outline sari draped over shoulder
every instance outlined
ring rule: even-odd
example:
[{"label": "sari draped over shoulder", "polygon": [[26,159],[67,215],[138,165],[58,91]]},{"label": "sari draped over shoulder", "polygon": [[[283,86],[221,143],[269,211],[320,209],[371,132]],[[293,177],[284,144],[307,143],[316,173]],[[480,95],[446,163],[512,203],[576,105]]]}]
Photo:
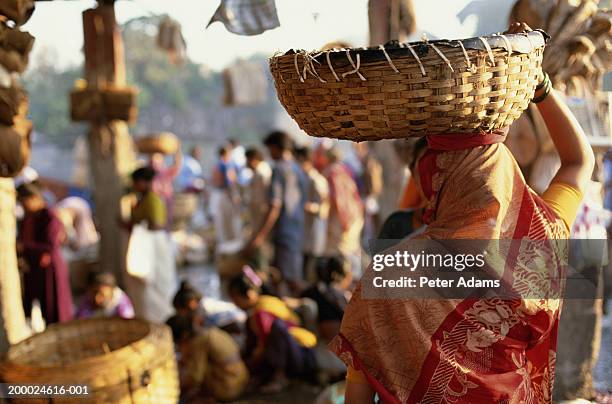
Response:
[{"label": "sari draped over shoulder", "polygon": [[[362,296],[363,279],[358,285],[345,312],[340,333],[330,344],[330,348],[349,366],[362,373],[384,403],[551,403],[560,302],[559,298],[499,299],[367,299]],[[505,132],[475,135],[463,142],[470,148],[460,147],[450,138],[438,135],[428,138],[429,148],[418,164],[421,183],[426,200],[424,220],[428,227],[413,239],[453,240],[458,239],[491,240],[551,240],[569,238],[567,228],[543,200],[528,187],[513,156],[503,143]],[[541,251],[520,251],[506,258],[498,275],[511,279],[513,287],[530,278],[529,265],[522,265]],[[547,271],[561,280],[564,268],[558,255],[563,252],[543,251]],[[410,249],[411,238],[397,244],[391,251]]]}]

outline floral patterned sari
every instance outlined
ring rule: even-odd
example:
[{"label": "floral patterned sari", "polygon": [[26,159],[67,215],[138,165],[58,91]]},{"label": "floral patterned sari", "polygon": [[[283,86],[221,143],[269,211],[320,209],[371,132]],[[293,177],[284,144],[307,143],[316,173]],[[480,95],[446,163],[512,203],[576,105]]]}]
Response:
[{"label": "floral patterned sari", "polygon": [[[365,299],[362,295],[363,285],[360,281],[345,312],[340,333],[329,346],[346,364],[363,373],[382,401],[389,403],[550,403],[553,383],[557,327],[560,311],[559,299],[445,299]],[[419,161],[421,185],[427,200],[424,218],[429,227],[415,238],[444,240],[463,239],[488,240],[551,240],[568,238],[566,226],[527,185],[513,156],[502,143],[506,133],[468,135],[461,147],[449,137],[437,135],[429,139],[429,149]],[[511,280],[513,288],[520,290],[542,274],[530,272],[529,266],[524,264],[538,258],[545,259],[542,272],[562,279],[563,266],[558,251],[533,249],[525,251],[519,249],[514,255],[508,256],[498,275]],[[393,249],[407,250],[412,242],[408,238]]]}]

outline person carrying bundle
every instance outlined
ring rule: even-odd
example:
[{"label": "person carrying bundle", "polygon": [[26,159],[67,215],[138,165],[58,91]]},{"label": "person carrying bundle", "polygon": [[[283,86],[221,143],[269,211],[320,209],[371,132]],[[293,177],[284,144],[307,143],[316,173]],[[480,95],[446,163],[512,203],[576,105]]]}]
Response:
[{"label": "person carrying bundle", "polygon": [[[467,299],[366,299],[361,295],[365,287],[360,283],[347,306],[339,334],[330,347],[349,366],[346,399],[350,404],[371,403],[375,393],[385,403],[447,402],[466,403],[503,402],[551,403],[552,397],[557,329],[561,306],[559,298]],[[547,75],[542,74],[533,99],[543,116],[561,160],[561,166],[549,188],[540,197],[528,187],[514,158],[504,144],[506,131],[451,136],[427,134],[428,148],[418,161],[419,184],[427,201],[423,218],[428,227],[419,235],[402,242],[393,249],[407,250],[415,239],[453,240],[460,239],[485,240],[568,240],[570,229],[594,165],[593,155],[582,129],[551,86]],[[545,272],[556,279],[564,277],[559,252],[534,251],[545,262]],[[509,271],[514,279],[525,274],[525,258],[519,254],[517,258],[506,258],[504,271]],[[509,34],[531,30],[524,24],[512,24]]]}]

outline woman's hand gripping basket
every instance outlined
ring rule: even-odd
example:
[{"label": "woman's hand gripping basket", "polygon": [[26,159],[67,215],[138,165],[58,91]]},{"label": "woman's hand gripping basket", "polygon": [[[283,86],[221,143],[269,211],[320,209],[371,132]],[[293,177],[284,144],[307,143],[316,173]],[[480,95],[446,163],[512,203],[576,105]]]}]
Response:
[{"label": "woman's hand gripping basket", "polygon": [[427,134],[488,132],[508,126],[527,108],[538,82],[544,48],[548,37],[543,31],[533,31],[528,33],[497,35],[459,40],[442,40],[407,43],[392,42],[384,46],[367,48],[336,49],[318,52],[292,51],[270,58],[270,66],[280,102],[303,130],[312,136],[364,141],[421,136]]}]

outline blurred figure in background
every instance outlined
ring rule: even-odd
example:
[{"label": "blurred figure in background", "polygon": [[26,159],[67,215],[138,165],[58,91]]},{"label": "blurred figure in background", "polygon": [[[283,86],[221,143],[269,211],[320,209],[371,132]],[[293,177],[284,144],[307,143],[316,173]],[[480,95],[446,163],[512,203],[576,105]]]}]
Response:
[{"label": "blurred figure in background", "polygon": [[231,161],[231,151],[226,147],[220,147],[218,150],[218,161],[214,169],[212,177],[212,184],[214,188],[212,191],[210,203],[211,213],[214,219],[215,231],[218,243],[239,239],[241,235],[240,206],[240,200],[237,185],[237,173]]},{"label": "blurred figure in background", "polygon": [[326,259],[318,260],[316,268],[318,280],[304,291],[300,297],[310,299],[315,302],[317,310],[316,318],[317,324],[316,330],[319,338],[315,353],[317,361],[319,382],[326,383],[332,380],[343,380],[346,370],[345,365],[328,349],[327,345],[339,332],[344,310],[350,298],[349,288],[352,282],[352,275],[350,267],[342,257],[331,257]]},{"label": "blurred figure in background", "polygon": [[149,167],[143,167],[136,170],[132,173],[132,187],[137,196],[137,202],[133,208],[130,226],[142,223],[150,230],[154,231],[159,230],[163,230],[167,221],[167,209],[161,196],[155,190],[155,182],[156,174],[155,170]]},{"label": "blurred figure in background", "polygon": [[247,213],[251,221],[250,225],[253,230],[260,228],[262,224],[268,209],[268,199],[270,182],[272,174],[272,170],[265,160],[263,153],[258,148],[251,148],[246,151],[247,167],[253,172],[246,192],[247,202]]},{"label": "blurred figure in background", "polygon": [[263,140],[274,162],[268,202],[269,208],[261,227],[256,230],[243,251],[244,255],[251,256],[254,250],[262,246],[268,234],[272,233],[272,240],[274,247],[274,254],[273,265],[281,271],[284,280],[292,293],[297,296],[302,287],[303,273],[304,211],[307,189],[306,175],[295,161],[291,152],[293,144],[290,136],[283,132],[277,131],[271,133]]},{"label": "blurred figure in background", "polygon": [[34,184],[23,184],[17,188],[18,199],[24,210],[24,217],[18,228],[17,249],[22,267],[24,286],[23,304],[26,315],[31,315],[33,300],[39,300],[43,317],[47,324],[72,320],[72,297],[67,266],[61,252],[61,246],[65,239],[63,226],[55,212],[48,207],[40,188]]},{"label": "blurred figure in background", "polygon": [[198,192],[202,191],[204,185],[203,176],[203,172],[201,163],[202,155],[202,151],[200,146],[196,144],[192,149],[190,154],[184,156],[182,166],[176,180],[179,192]]},{"label": "blurred figure in background", "polygon": [[177,313],[166,321],[171,328],[180,356],[179,363],[182,395],[185,400],[197,399],[206,397],[221,401],[225,401],[234,399],[241,395],[248,383],[249,375],[245,364],[241,359],[239,346],[228,333],[208,323],[205,312],[201,306],[202,295],[187,282],[183,282],[172,302]]},{"label": "blurred figure in background", "polygon": [[361,276],[361,235],[364,224],[364,207],[356,183],[347,167],[342,162],[342,155],[338,147],[332,147],[326,151],[325,157],[322,161],[322,171],[329,183],[330,195],[330,210],[327,225],[327,235],[325,257],[341,256],[349,262],[355,279]]},{"label": "blurred figure in background", "polygon": [[99,235],[96,230],[93,220],[92,212],[90,207],[86,200],[80,197],[72,196],[63,199],[56,204],[55,208],[57,213],[64,225],[67,237],[67,243],[73,251],[82,251],[96,245],[99,240]]},{"label": "blurred figure in background", "polygon": [[329,187],[326,178],[318,172],[313,163],[312,151],[306,147],[301,147],[295,149],[295,155],[302,168],[306,175],[308,184],[306,201],[305,206],[305,217],[304,262],[304,279],[308,282],[312,282],[316,280],[316,265],[317,261],[322,255],[325,249],[326,235],[326,221],[329,210]]},{"label": "blurred figure in background", "polygon": [[88,292],[82,298],[77,308],[76,317],[80,319],[88,318],[109,317],[117,317],[129,319],[134,317],[134,309],[130,299],[117,285],[114,275],[110,273],[89,273]]},{"label": "blurred figure in background", "polygon": [[[251,148],[246,151],[247,167],[251,170],[252,174],[246,190],[247,206],[247,214],[250,221],[250,231],[253,233],[262,227],[264,221],[269,208],[269,192],[270,182],[272,174],[270,166],[265,161],[263,153],[258,148]],[[269,252],[266,252],[266,243],[265,243],[253,253],[253,259],[257,267],[262,268],[266,268],[269,260]]]},{"label": "blurred figure in background", "polygon": [[142,317],[150,321],[160,322],[166,319],[172,311],[170,303],[176,289],[176,271],[172,243],[165,228],[167,221],[166,207],[161,199],[153,189],[153,182],[156,173],[151,167],[142,167],[132,173],[133,190],[137,196],[137,201],[132,210],[132,214],[129,222],[123,224],[130,232],[130,237],[127,256],[127,276],[125,282],[126,290],[132,301],[137,316]]},{"label": "blurred figure in background", "polygon": [[173,184],[174,180],[178,175],[183,164],[183,157],[182,153],[179,149],[174,156],[174,160],[171,166],[166,166],[165,157],[163,154],[159,153],[152,154],[150,158],[150,167],[154,169],[156,174],[153,183],[153,191],[163,199],[166,206],[166,222],[165,227],[169,230],[172,223],[173,210],[174,204],[174,186]]},{"label": "blurred figure in background", "polygon": [[317,281],[302,293],[302,297],[311,299],[317,304],[318,314],[318,328],[320,337],[326,341],[328,341],[335,337],[339,331],[344,309],[350,297],[348,290],[351,286],[352,276],[350,267],[346,261],[341,257],[330,257],[320,261],[316,268],[317,272]]},{"label": "blurred figure in background", "polygon": [[230,154],[230,161],[235,171],[237,176],[237,180],[240,185],[245,185],[248,181],[248,174],[246,169],[246,161],[245,148],[241,145],[237,139],[231,137],[228,141],[227,147]]},{"label": "blurred figure in background", "polygon": [[313,349],[317,342],[316,336],[309,331],[300,327],[300,319],[282,300],[276,297],[263,294],[261,287],[263,281],[251,272],[245,272],[232,279],[229,285],[229,293],[231,298],[237,306],[249,313],[249,317],[247,321],[247,342],[244,356],[252,375],[258,378],[258,382],[262,385],[261,392],[268,393],[276,393],[284,389],[288,386],[290,378],[299,378],[312,381],[315,377],[316,367],[316,360]]},{"label": "blurred figure in background", "polygon": [[370,151],[370,148],[367,142],[362,142],[353,144],[355,152],[360,163],[360,171],[357,176],[357,180],[360,194],[364,203],[365,214],[364,233],[364,240],[366,243],[370,240],[375,237],[381,225],[379,198],[383,190],[383,173],[382,166]]}]

